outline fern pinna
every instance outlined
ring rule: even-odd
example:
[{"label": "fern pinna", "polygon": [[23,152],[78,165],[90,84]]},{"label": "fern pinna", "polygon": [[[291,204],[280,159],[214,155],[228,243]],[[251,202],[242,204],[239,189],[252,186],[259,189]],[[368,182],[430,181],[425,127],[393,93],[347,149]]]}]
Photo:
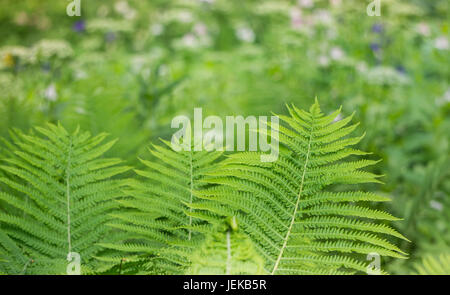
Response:
[{"label": "fern pinna", "polygon": [[261,275],[266,274],[264,267],[264,259],[258,254],[248,236],[239,231],[238,225],[235,217],[230,217],[227,224],[217,226],[214,233],[210,234],[196,251],[189,255],[190,265],[186,273],[193,275]]},{"label": "fern pinna", "polygon": [[119,267],[119,272],[170,274],[182,273],[189,264],[188,254],[198,246],[203,238],[203,234],[213,232],[212,224],[207,221],[212,219],[210,213],[192,210],[191,204],[198,200],[192,192],[202,189],[205,185],[201,180],[204,174],[212,170],[217,159],[221,156],[221,152],[194,151],[192,145],[190,151],[175,151],[170,142],[163,141],[163,146],[154,145],[149,151],[153,156],[152,160],[140,159],[145,168],[135,171],[141,178],[130,183],[130,188],[127,192],[131,199],[121,200],[122,212],[113,215],[117,220],[109,225],[128,233],[128,238],[121,243],[111,244],[105,243],[101,246],[119,251],[119,255],[102,259],[115,263],[119,260],[128,262]]},{"label": "fern pinna", "polygon": [[0,269],[11,274],[65,274],[67,269],[69,253],[80,254],[82,274],[94,271],[98,264],[94,256],[105,250],[96,244],[100,241],[114,240],[116,236],[111,229],[105,225],[111,218],[109,214],[119,206],[114,200],[124,197],[122,190],[128,180],[115,177],[131,169],[120,164],[122,160],[102,158],[102,155],[112,147],[115,141],[103,143],[107,135],[103,134],[93,137],[88,133],[81,133],[78,129],[73,133],[68,133],[62,126],[49,124],[46,128],[36,128],[38,135],[27,135],[18,131],[12,134],[13,141],[9,146],[13,150],[0,167],[3,173],[0,179],[1,186],[0,197],[0,249],[10,262],[0,263]]},{"label": "fern pinna", "polygon": [[[351,120],[352,116],[337,120],[340,110],[326,116],[322,115],[317,99],[308,112],[299,109],[294,106],[288,108],[290,116],[279,115],[284,123],[270,128],[279,130],[280,154],[278,160],[272,163],[265,163],[260,161],[261,154],[257,152],[245,152],[230,155],[219,168],[209,174],[208,182],[218,185],[196,192],[196,196],[208,201],[194,203],[192,208],[205,209],[221,215],[237,217],[243,229],[250,237],[266,262],[266,271],[271,274],[342,274],[366,271],[365,256],[360,255],[375,252],[382,256],[405,258],[404,253],[396,246],[381,235],[407,239],[385,223],[377,223],[369,220],[399,220],[388,213],[366,207],[363,203],[388,201],[390,199],[370,192],[339,190],[339,185],[369,183],[379,183],[378,176],[360,169],[378,163],[372,160],[343,160],[368,154],[350,147],[359,142],[362,137],[347,137],[359,124],[347,125]],[[333,184],[336,190],[325,190]]]}]

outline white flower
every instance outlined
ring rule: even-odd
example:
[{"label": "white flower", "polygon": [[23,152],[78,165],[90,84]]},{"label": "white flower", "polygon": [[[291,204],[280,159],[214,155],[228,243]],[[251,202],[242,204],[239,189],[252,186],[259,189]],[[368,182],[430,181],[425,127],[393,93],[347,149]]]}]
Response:
[{"label": "white flower", "polygon": [[376,66],[376,67],[369,69],[365,74],[367,80],[369,84],[376,85],[398,85],[407,84],[411,82],[408,76],[400,73],[395,69],[391,67],[383,66]]},{"label": "white flower", "polygon": [[115,11],[122,15],[123,17],[127,19],[131,19],[135,18],[136,14],[136,10],[130,7],[127,1],[118,1],[120,2],[116,2],[114,6]]},{"label": "white flower", "polygon": [[330,55],[331,59],[336,60],[341,60],[344,56],[344,52],[338,47],[333,47],[330,52]]},{"label": "white flower", "polygon": [[126,13],[129,8],[128,2],[124,1],[119,1],[115,3],[114,7],[115,11],[121,14],[122,14]]},{"label": "white flower", "polygon": [[56,101],[58,97],[58,96],[55,85],[52,83],[45,89],[44,93],[44,97],[50,101]]},{"label": "white flower", "polygon": [[298,0],[298,2],[297,2],[300,7],[309,8],[313,7],[314,3],[312,0]]},{"label": "white flower", "polygon": [[188,33],[183,36],[181,40],[181,44],[185,46],[185,47],[189,47],[191,48],[196,46],[198,42],[197,43],[197,39],[194,34],[190,33]]},{"label": "white flower", "polygon": [[330,62],[328,57],[324,55],[322,55],[318,58],[318,62],[320,66],[324,67],[328,66]]},{"label": "white flower", "polygon": [[32,47],[30,58],[31,61],[34,62],[39,59],[43,60],[47,60],[54,57],[61,59],[69,58],[73,54],[73,50],[70,44],[63,40],[50,40],[42,39]]},{"label": "white flower", "polygon": [[206,25],[205,25],[202,23],[198,23],[194,25],[193,31],[199,36],[205,36],[207,33],[207,29]]},{"label": "white flower", "polygon": [[248,27],[241,27],[237,29],[236,34],[237,38],[242,41],[245,42],[252,43],[255,39],[255,35],[252,29]]},{"label": "white flower", "polygon": [[422,22],[418,24],[417,23],[416,30],[420,35],[425,36],[429,36],[431,34],[430,27],[425,23]]},{"label": "white flower", "polygon": [[192,22],[193,18],[192,14],[188,11],[180,11],[177,16],[179,21],[182,23],[188,23]]},{"label": "white flower", "polygon": [[293,9],[290,11],[291,25],[294,29],[298,29],[302,27],[303,25],[302,15],[302,11],[299,9]]},{"label": "white flower", "polygon": [[449,43],[447,38],[442,36],[435,39],[434,44],[435,48],[439,50],[448,50],[449,48]]},{"label": "white flower", "polygon": [[342,2],[342,0],[330,0],[331,7],[332,6],[336,6],[334,7],[339,6],[340,6]]},{"label": "white flower", "polygon": [[314,16],[316,23],[324,25],[330,25],[333,23],[333,19],[332,15],[328,11],[321,9],[322,10],[318,10],[316,14]]}]

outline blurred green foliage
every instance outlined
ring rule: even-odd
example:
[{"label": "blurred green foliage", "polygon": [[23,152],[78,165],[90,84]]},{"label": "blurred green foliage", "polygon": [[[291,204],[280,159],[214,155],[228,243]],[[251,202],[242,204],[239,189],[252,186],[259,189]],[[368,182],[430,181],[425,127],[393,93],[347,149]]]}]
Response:
[{"label": "blurred green foliage", "polygon": [[368,132],[360,147],[382,156],[384,161],[375,169],[384,176],[385,185],[373,187],[394,200],[384,208],[405,220],[396,224],[399,231],[412,241],[400,247],[411,255],[407,261],[383,261],[389,272],[396,274],[411,273],[423,257],[444,255],[450,253],[450,168],[449,146],[450,114],[448,0],[383,0],[380,17],[366,16],[366,6],[370,1],[346,0],[289,1],[223,0],[81,1],[81,17],[66,16],[67,1],[3,0],[0,18],[0,135],[7,138],[11,127],[26,130],[35,125],[59,121],[73,130],[78,126],[95,133],[105,131],[120,139],[109,155],[123,157],[133,164],[151,140],[160,137],[168,139],[171,133],[170,122],[175,115],[184,114],[192,116],[193,107],[203,107],[205,115],[255,115],[284,112],[284,105],[291,102],[305,109],[317,95],[325,112],[341,106],[346,116],[356,110],[356,118]]}]

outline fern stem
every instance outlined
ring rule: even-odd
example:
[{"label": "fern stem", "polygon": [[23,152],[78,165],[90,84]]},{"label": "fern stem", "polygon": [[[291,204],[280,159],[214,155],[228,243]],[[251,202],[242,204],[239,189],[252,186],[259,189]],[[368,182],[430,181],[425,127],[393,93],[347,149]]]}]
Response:
[{"label": "fern stem", "polygon": [[70,140],[67,165],[66,172],[66,190],[67,218],[67,228],[68,248],[68,254],[72,252],[71,245],[71,228],[70,207],[70,167],[71,163],[72,145],[72,139],[70,139]]},{"label": "fern stem", "polygon": [[21,272],[22,275],[25,275],[28,267],[31,262],[32,264],[33,260],[34,259],[29,259],[25,264]]},{"label": "fern stem", "polygon": [[[189,203],[191,206],[193,199],[193,161],[192,150],[190,153],[190,203]],[[190,213],[189,217],[189,223],[188,236],[188,240],[191,240],[192,231],[191,230],[192,220],[192,216]],[[192,213],[192,207],[190,207],[188,212]]]},{"label": "fern stem", "polygon": [[312,118],[311,124],[312,123],[308,142],[308,146],[304,164],[303,169],[299,191],[292,218],[282,246],[279,254],[271,274],[274,275],[278,268],[285,249],[286,249],[287,243],[290,236],[294,224],[298,209],[301,197],[302,191],[303,193],[304,180],[306,173],[307,166],[310,154],[312,138],[313,134],[314,126],[314,115]]},{"label": "fern stem", "polygon": [[227,245],[227,254],[226,271],[226,275],[230,275],[231,273],[231,262],[232,258],[231,247],[231,243],[230,230],[228,230],[226,235]]}]

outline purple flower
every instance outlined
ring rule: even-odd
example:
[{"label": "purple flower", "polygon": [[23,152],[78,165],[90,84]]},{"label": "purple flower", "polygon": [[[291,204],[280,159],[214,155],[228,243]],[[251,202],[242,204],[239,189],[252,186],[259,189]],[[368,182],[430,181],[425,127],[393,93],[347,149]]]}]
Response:
[{"label": "purple flower", "polygon": [[377,43],[371,43],[370,46],[371,50],[375,52],[379,51],[380,49],[380,45]]},{"label": "purple flower", "polygon": [[85,30],[85,21],[83,20],[79,20],[74,23],[73,28],[72,26],[73,31],[80,33],[84,32]]},{"label": "purple flower", "polygon": [[382,33],[383,29],[383,28],[382,24],[377,23],[373,25],[372,28],[372,32],[380,34],[378,33]]}]

